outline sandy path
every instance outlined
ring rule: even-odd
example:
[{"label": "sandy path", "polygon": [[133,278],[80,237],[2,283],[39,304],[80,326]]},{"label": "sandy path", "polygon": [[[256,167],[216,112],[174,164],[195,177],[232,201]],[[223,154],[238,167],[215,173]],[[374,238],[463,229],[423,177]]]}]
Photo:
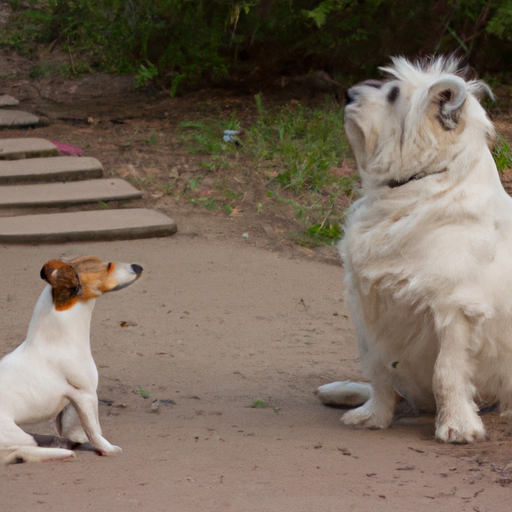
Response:
[{"label": "sandy path", "polygon": [[[341,411],[321,406],[312,392],[318,385],[339,378],[360,378],[353,330],[343,298],[341,266],[293,258],[249,246],[244,240],[186,235],[186,231],[170,239],[35,247],[2,247],[0,308],[2,312],[1,355],[13,349],[24,337],[33,307],[42,288],[38,271],[44,262],[54,257],[93,254],[102,258],[143,264],[145,271],[140,281],[130,288],[101,298],[97,303],[92,328],[93,350],[100,374],[101,421],[105,437],[125,450],[119,457],[105,458],[81,450],[75,463],[24,464],[0,468],[0,511],[108,511],[305,511],[506,511],[510,501],[510,473],[503,469],[512,458],[506,430],[492,430],[497,418],[488,415],[493,440],[473,447],[442,446],[434,442],[432,418],[402,420],[384,432],[350,430],[339,423]],[[158,412],[151,412],[152,400],[173,400],[176,405],[161,403]],[[138,385],[151,393],[149,400],[137,393]],[[268,408],[253,408],[254,401],[264,401]],[[43,424],[37,431],[51,433],[51,427]]]}]

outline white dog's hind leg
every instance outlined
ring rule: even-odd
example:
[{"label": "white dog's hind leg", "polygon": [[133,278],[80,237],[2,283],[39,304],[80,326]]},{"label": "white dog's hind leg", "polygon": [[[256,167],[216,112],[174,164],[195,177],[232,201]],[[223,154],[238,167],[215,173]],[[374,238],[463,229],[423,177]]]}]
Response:
[{"label": "white dog's hind leg", "polygon": [[392,422],[398,398],[393,386],[393,382],[388,370],[382,367],[373,374],[371,390],[372,392],[370,399],[363,405],[347,412],[343,415],[341,420],[345,425],[358,426],[371,429],[380,429],[387,428]]},{"label": "white dog's hind leg", "polygon": [[320,386],[317,390],[317,394],[322,403],[326,405],[337,406],[355,407],[363,404],[371,398],[372,394],[372,388],[371,384],[351,381],[338,381]]},{"label": "white dog's hind leg", "polygon": [[73,451],[61,448],[51,448],[39,447],[34,438],[19,427],[9,418],[0,418],[0,462],[8,464],[20,462],[41,462],[53,460],[73,460],[76,456]]},{"label": "white dog's hind leg", "polygon": [[46,448],[27,446],[4,450],[0,450],[0,462],[7,464],[15,464],[21,462],[43,462],[60,460],[61,461],[70,461],[75,460],[76,455],[73,451],[59,448]]},{"label": "white dog's hind leg", "polygon": [[457,312],[440,331],[440,347],[434,369],[433,382],[433,389],[437,405],[436,428],[436,438],[441,441],[452,443],[467,443],[485,439],[485,430],[481,419],[477,414],[478,408],[474,401],[474,387],[471,381],[471,365],[467,351],[467,344],[471,334],[468,320],[462,312]]}]

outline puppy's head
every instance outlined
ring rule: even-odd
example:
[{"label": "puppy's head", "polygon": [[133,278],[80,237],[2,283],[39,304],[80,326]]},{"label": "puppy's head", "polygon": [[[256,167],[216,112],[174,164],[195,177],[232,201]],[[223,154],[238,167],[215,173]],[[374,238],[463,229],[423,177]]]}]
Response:
[{"label": "puppy's head", "polygon": [[143,269],[140,265],[133,264],[109,262],[105,263],[95,257],[87,256],[68,261],[56,260],[51,260],[45,264],[41,270],[41,278],[48,282],[52,287],[53,300],[56,310],[64,310],[71,307],[78,301],[85,301],[96,298],[106,292],[119,290],[128,286],[140,277]]}]

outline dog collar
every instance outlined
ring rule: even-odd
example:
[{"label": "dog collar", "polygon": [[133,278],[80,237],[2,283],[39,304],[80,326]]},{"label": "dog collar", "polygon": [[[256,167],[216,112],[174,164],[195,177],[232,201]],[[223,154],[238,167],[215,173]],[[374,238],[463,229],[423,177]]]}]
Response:
[{"label": "dog collar", "polygon": [[429,174],[423,173],[418,173],[407,178],[400,180],[398,180],[392,179],[387,182],[387,186],[390,188],[396,188],[404,185],[410,182],[410,181],[417,180],[421,179],[427,176]]},{"label": "dog collar", "polygon": [[444,173],[449,169],[445,168],[441,170],[433,173],[420,172],[413,175],[407,178],[399,180],[393,179],[389,180],[386,184],[389,188],[396,188],[404,185],[414,180],[419,180],[431,175]]}]

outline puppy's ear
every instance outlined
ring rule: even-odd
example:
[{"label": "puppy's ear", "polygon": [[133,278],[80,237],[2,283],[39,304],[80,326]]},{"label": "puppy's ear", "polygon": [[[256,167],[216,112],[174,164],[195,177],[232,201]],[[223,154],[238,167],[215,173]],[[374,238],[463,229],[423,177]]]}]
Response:
[{"label": "puppy's ear", "polygon": [[80,280],[76,272],[71,265],[60,260],[49,260],[42,268],[40,274],[42,279],[48,282],[52,286],[53,301],[56,309],[60,310],[67,309],[73,305],[76,301],[76,297],[80,294],[81,290]]}]

